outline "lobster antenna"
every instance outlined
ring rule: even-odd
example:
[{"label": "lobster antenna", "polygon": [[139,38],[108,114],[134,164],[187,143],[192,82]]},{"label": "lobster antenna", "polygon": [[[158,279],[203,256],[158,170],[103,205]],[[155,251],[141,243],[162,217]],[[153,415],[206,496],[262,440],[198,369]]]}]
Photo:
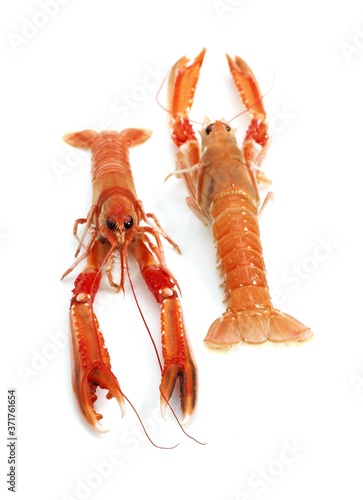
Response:
[{"label": "lobster antenna", "polygon": [[149,327],[147,323],[144,315],[141,309],[131,278],[129,270],[128,264],[128,262],[126,266],[128,278],[132,292],[135,301],[140,315],[145,326],[157,357],[158,362],[160,369],[161,371],[162,369],[162,364],[159,353],[158,352],[157,347]]},{"label": "lobster antenna", "polygon": [[173,446],[167,447],[158,445],[155,443],[153,441],[149,435],[139,414],[134,406],[131,401],[128,399],[122,391],[123,396],[129,404],[133,410],[139,421],[147,438],[154,447],[161,449],[174,449],[180,444],[178,443]]},{"label": "lobster antenna", "polygon": [[169,401],[167,401],[167,400],[163,393],[160,391],[161,394],[164,399],[169,407],[178,425],[184,434],[189,438],[193,440],[197,443],[201,445],[206,445],[206,443],[198,440],[186,432],[180,421],[177,416],[174,410]]},{"label": "lobster antenna", "polygon": [[[162,365],[160,357],[153,337],[144,315],[139,304],[137,297],[131,278],[128,265],[127,263],[127,273],[130,285],[138,310],[146,328],[156,354],[160,369],[162,372]],[[201,445],[205,445],[207,443],[202,443],[192,436],[187,433],[183,427],[171,404],[170,403],[161,391],[160,392],[171,411],[178,425],[184,434],[189,438],[193,440],[197,443]]]},{"label": "lobster antenna", "polygon": [[159,106],[166,112],[170,114],[172,114],[172,112],[161,103],[159,98],[161,91],[163,88],[166,80],[170,73],[170,68],[169,70],[166,74],[157,92],[156,97],[156,101]]}]

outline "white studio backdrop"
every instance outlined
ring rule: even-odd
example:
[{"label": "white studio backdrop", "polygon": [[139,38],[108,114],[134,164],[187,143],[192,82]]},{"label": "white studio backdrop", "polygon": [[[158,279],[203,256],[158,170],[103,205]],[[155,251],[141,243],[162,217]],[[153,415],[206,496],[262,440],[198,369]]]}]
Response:
[{"label": "white studio backdrop", "polygon": [[[25,0],[1,4],[1,119],[2,157],[0,235],[2,327],[1,426],[1,498],[12,498],[8,481],[10,449],[7,430],[8,389],[16,389],[16,490],[18,499],[61,500],[108,499],[273,500],[332,498],[362,499],[363,399],[363,333],[361,324],[362,240],[360,176],[362,167],[363,9],[361,2],[236,0],[164,1]],[[186,325],[199,370],[199,397],[197,411],[185,430],[206,445],[200,445],[184,435],[169,412],[163,422],[158,409],[160,373],[154,352],[129,288],[124,298],[111,290],[104,280],[95,305],[119,384],[138,410],[153,440],[161,446],[180,445],[172,450],[157,450],[146,438],[130,406],[122,420],[114,400],[99,403],[110,431],[99,436],[89,430],[77,411],[71,387],[68,341],[68,306],[78,268],[61,283],[60,276],[73,262],[76,242],[72,235],[73,220],[86,216],[91,202],[90,156],[61,142],[64,133],[86,129],[120,129],[139,126],[154,131],[150,140],[130,152],[137,191],[147,211],[155,213],[166,230],[182,249],[181,257],[165,242],[166,261],[180,285]],[[163,81],[173,63],[183,55],[193,58],[206,46],[207,50],[190,117],[200,123],[204,117],[229,119],[243,110],[227,66],[225,53],[242,57],[252,67],[262,90],[273,138],[263,166],[273,185],[274,201],[269,202],[259,222],[272,299],[276,306],[312,327],[314,339],[302,345],[242,345],[226,354],[206,350],[203,341],[210,324],[224,309],[211,233],[185,206],[186,189],[179,178],[164,179],[175,167],[175,151],[168,126],[166,91]],[[130,266],[139,300],[158,347],[160,343],[158,308],[144,286],[135,266]],[[247,113],[234,121],[241,142],[248,123]],[[172,402],[180,416],[177,395]]]}]

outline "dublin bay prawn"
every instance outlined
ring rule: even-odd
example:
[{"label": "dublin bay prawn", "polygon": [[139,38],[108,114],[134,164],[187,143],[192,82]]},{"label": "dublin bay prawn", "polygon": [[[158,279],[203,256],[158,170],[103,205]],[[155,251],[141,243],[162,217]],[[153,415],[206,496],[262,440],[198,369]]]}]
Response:
[{"label": "dublin bay prawn", "polygon": [[[102,271],[105,266],[109,283],[116,291],[123,290],[126,276],[130,277],[128,263],[128,252],[136,259],[143,279],[160,306],[163,362],[160,389],[161,410],[163,415],[178,378],[180,382],[182,412],[185,420],[192,414],[197,399],[197,370],[187,338],[178,291],[178,285],[166,265],[160,237],[164,237],[172,246],[178,248],[161,227],[155,215],[145,212],[136,192],[129,160],[129,148],[144,143],[150,136],[152,132],[142,129],[127,128],[120,132],[112,131],[97,132],[90,130],[68,134],[63,138],[69,145],[92,150],[92,182],[93,190],[92,205],[87,218],[77,219],[74,226],[74,234],[78,241],[75,263],[63,274],[62,279],[67,275],[82,261],[86,258],[86,265],[75,281],[70,310],[72,377],[74,393],[81,411],[86,421],[97,430],[104,430],[98,421],[103,417],[95,411],[93,404],[97,398],[96,391],[97,387],[108,390],[107,399],[115,397],[124,413],[125,399],[117,379],[111,369],[110,358],[93,307],[93,303],[101,281]],[[120,277],[115,280],[113,264],[118,252],[120,260]],[[78,236],[79,224],[86,224],[82,237]]]},{"label": "dublin bay prawn", "polygon": [[168,87],[168,108],[171,114],[172,140],[178,148],[176,166],[178,175],[184,178],[189,194],[186,204],[203,223],[211,226],[224,285],[227,310],[210,327],[205,340],[206,345],[211,348],[228,348],[240,342],[259,343],[269,340],[277,342],[290,341],[305,341],[312,336],[311,330],[294,318],[274,308],[270,298],[262,249],[258,220],[260,205],[259,187],[266,179],[259,168],[267,147],[269,136],[262,96],[254,74],[247,64],[239,57],[232,58],[227,55],[228,64],[241,99],[251,116],[251,121],[244,139],[242,150],[237,145],[235,131],[226,120],[204,121],[201,133],[201,147],[197,140],[188,113],[191,107],[205,52],[204,48],[191,64],[185,56],[176,62],[170,73]]}]

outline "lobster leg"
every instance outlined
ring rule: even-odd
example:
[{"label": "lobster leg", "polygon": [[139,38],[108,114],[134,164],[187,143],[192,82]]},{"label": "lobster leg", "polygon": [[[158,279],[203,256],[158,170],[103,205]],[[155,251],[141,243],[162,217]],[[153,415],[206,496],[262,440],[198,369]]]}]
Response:
[{"label": "lobster leg", "polygon": [[95,412],[93,405],[97,398],[96,393],[96,387],[108,390],[107,399],[115,397],[120,405],[122,413],[124,413],[124,399],[118,382],[111,370],[110,358],[95,314],[93,310],[93,301],[98,290],[101,278],[101,269],[110,247],[108,243],[102,243],[98,238],[89,250],[87,258],[87,264],[76,280],[71,301],[70,314],[71,341],[72,383],[75,396],[81,411],[86,421],[98,431],[106,430],[98,423],[103,416]]},{"label": "lobster leg", "polygon": [[178,295],[178,287],[177,283],[166,266],[161,263],[155,252],[150,249],[153,247],[146,233],[139,233],[130,245],[129,250],[137,261],[144,281],[160,306],[160,313],[162,340],[162,351],[164,363],[160,387],[160,401],[161,411],[163,416],[178,378],[180,382],[181,408],[185,422],[191,416],[195,407],[197,396],[197,369],[190,348],[184,323],[180,301]]}]

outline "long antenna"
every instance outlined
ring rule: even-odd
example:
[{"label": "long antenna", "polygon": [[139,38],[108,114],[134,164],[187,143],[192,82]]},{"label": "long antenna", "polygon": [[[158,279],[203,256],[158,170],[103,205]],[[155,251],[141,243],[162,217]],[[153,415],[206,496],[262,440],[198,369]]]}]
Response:
[{"label": "long antenna", "polygon": [[[156,354],[160,369],[162,372],[162,365],[159,353],[157,349],[156,344],[153,337],[144,315],[139,304],[137,297],[131,278],[128,265],[127,266],[127,273],[130,285],[138,310],[146,328],[154,349]],[[192,436],[187,433],[183,427],[178,417],[175,412],[170,403],[161,391],[160,392],[162,397],[163,397],[171,411],[178,425],[184,434],[189,438],[201,445],[205,445],[207,443],[202,443]]]}]

